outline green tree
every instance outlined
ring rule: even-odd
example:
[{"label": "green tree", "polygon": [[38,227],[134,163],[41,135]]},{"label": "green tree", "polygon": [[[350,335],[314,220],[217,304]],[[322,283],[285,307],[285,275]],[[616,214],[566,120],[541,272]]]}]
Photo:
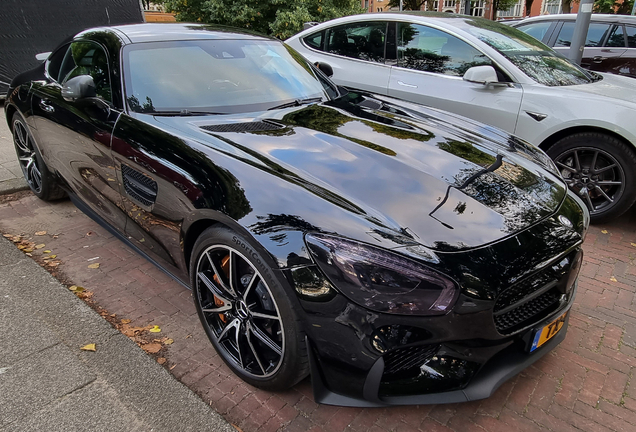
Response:
[{"label": "green tree", "polygon": [[629,15],[634,4],[634,0],[626,0],[621,3],[617,1],[613,0],[595,0],[594,7],[594,12],[598,13],[617,14],[622,14]]},{"label": "green tree", "polygon": [[271,0],[262,2],[242,0],[162,0],[167,10],[176,13],[177,21],[199,22],[224,25],[248,29],[284,39],[302,30],[303,23],[311,21],[324,21],[343,16],[364,12],[358,0]]},{"label": "green tree", "polygon": [[[518,0],[491,0],[492,8],[496,11],[505,11],[517,4]],[[496,12],[493,16],[493,19],[496,19]]]}]

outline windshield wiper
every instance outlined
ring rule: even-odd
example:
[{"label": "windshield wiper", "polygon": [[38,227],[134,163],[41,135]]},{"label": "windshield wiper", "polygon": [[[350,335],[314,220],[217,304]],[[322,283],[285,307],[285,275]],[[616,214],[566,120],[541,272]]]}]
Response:
[{"label": "windshield wiper", "polygon": [[285,108],[299,106],[313,103],[317,103],[322,102],[323,98],[321,97],[313,97],[315,98],[297,99],[291,102],[285,103],[269,108],[268,109],[268,110],[272,110]]},{"label": "windshield wiper", "polygon": [[157,116],[188,116],[211,115],[221,115],[228,114],[222,112],[200,111],[192,111],[185,109],[180,110],[176,110],[172,111],[171,110],[159,111],[155,111],[146,113]]}]

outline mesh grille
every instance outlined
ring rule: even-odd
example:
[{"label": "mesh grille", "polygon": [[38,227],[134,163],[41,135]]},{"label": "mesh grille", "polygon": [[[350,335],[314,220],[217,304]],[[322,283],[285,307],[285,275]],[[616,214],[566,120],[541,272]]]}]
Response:
[{"label": "mesh grille", "polygon": [[524,298],[535,292],[554,280],[554,277],[546,272],[544,272],[525,280],[504,291],[497,299],[494,309],[495,313],[503,309],[520,301]]},{"label": "mesh grille", "polygon": [[508,334],[542,319],[559,307],[561,294],[557,288],[553,288],[537,297],[532,299],[505,313],[494,316],[495,324],[499,332],[503,334]]},{"label": "mesh grille", "polygon": [[278,130],[285,127],[274,123],[259,121],[254,122],[234,123],[226,124],[222,124],[201,126],[202,129],[212,132],[252,132],[265,131]]},{"label": "mesh grille", "polygon": [[401,373],[408,372],[413,369],[417,368],[419,372],[419,367],[432,355],[436,352],[437,346],[425,345],[423,346],[414,346],[410,347],[393,349],[384,354],[383,358],[385,363],[384,375],[395,375]]},{"label": "mesh grille", "polygon": [[147,195],[138,185],[146,188],[156,196],[157,188],[157,183],[141,173],[123,164],[121,166],[124,187],[129,196],[144,205],[149,206],[153,204],[154,200],[151,200],[152,196],[143,196]]}]

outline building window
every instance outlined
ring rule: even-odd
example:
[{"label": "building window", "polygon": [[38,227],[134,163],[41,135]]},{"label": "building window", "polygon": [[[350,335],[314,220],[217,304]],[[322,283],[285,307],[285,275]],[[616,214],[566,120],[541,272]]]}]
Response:
[{"label": "building window", "polygon": [[444,0],[444,8],[452,8],[454,9],[456,5],[456,0]]},{"label": "building window", "polygon": [[542,14],[560,14],[562,8],[561,4],[561,0],[548,0],[544,2]]},{"label": "building window", "polygon": [[507,10],[503,11],[498,11],[497,14],[498,17],[523,17],[524,13],[523,8],[525,0],[518,0],[517,4],[516,4],[512,6]]},{"label": "building window", "polygon": [[471,4],[471,13],[469,13],[473,16],[483,17],[484,15],[485,4],[485,0],[481,0],[477,1],[472,1]]},{"label": "building window", "polygon": [[364,3],[364,8],[368,10],[369,6],[369,0],[365,0]]},{"label": "building window", "polygon": [[425,6],[424,10],[429,11],[438,11],[439,1],[437,0],[433,1],[431,5],[431,3],[427,1],[424,5]]}]

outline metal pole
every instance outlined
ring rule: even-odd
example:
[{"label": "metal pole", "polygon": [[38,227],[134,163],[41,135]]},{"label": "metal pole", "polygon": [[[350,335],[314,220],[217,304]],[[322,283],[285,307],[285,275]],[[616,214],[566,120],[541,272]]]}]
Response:
[{"label": "metal pole", "polygon": [[471,0],[464,0],[464,13],[465,15],[469,15],[471,14],[470,12],[471,4]]},{"label": "metal pole", "polygon": [[399,11],[403,11],[403,0],[400,0],[399,7]]},{"label": "metal pole", "polygon": [[571,61],[580,65],[587,35],[593,7],[594,0],[581,0],[575,24],[575,28],[574,31],[568,56]]}]

